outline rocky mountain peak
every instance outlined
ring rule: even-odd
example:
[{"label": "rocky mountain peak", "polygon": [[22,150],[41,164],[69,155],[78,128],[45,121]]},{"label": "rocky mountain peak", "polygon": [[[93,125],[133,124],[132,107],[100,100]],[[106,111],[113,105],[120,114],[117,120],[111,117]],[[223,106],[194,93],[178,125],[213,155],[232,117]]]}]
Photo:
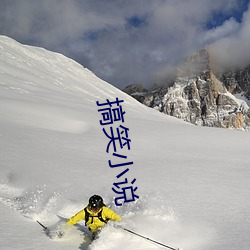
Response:
[{"label": "rocky mountain peak", "polygon": [[210,56],[208,50],[203,49],[189,57],[178,67],[176,79],[171,86],[167,86],[155,87],[149,90],[137,91],[128,93],[139,101],[150,107],[154,108],[168,115],[174,116],[197,125],[216,127],[243,129],[250,129],[250,111],[249,107],[245,101],[237,98],[233,94],[237,92],[248,93],[246,89],[249,85],[250,76],[249,71],[244,70],[239,72],[230,72],[219,74],[215,74],[211,66]]},{"label": "rocky mountain peak", "polygon": [[209,54],[207,50],[206,49],[202,49],[193,55],[189,57],[178,67],[177,72],[177,77],[193,77],[197,75],[201,75],[206,73],[206,72],[210,70],[210,65]]}]

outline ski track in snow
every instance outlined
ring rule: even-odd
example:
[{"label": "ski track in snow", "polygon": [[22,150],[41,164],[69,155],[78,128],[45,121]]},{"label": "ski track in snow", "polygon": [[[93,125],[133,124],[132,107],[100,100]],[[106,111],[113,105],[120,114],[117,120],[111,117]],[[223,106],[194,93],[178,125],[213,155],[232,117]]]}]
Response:
[{"label": "ski track in snow", "polygon": [[[64,110],[64,113],[62,113],[62,109],[56,108],[52,108],[47,105],[43,105],[33,104],[32,106],[28,103],[23,102],[11,101],[11,102],[7,100],[1,103],[0,111],[8,108],[9,112],[1,119],[6,121],[13,122],[30,127],[50,130],[62,132],[73,133],[77,134],[80,133],[86,133],[90,129],[90,125],[86,122],[82,120],[77,120],[66,115],[67,110]],[[23,110],[20,114],[20,108]],[[70,111],[67,112],[70,113]]]}]

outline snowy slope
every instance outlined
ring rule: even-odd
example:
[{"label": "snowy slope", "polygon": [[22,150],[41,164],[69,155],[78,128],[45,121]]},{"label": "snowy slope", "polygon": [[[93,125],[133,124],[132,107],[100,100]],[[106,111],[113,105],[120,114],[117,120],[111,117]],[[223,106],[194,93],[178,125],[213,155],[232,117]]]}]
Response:
[{"label": "snowy slope", "polygon": [[[83,234],[81,227],[73,227],[62,240],[48,238],[36,222],[37,219],[52,227],[59,219],[57,215],[68,218],[85,206],[90,195],[97,193],[103,196],[107,204],[123,217],[122,225],[136,232],[173,247],[181,247],[186,250],[208,250],[217,249],[224,250],[237,249],[246,250],[250,248],[249,230],[250,206],[250,187],[249,148],[250,136],[248,132],[206,128],[193,126],[159,113],[142,105],[109,84],[98,78],[91,72],[75,62],[61,55],[39,48],[22,45],[9,38],[0,36],[0,198],[1,224],[0,249],[68,249],[113,250],[162,249],[164,248],[109,225],[102,232],[99,239],[91,244]],[[125,101],[122,105],[126,113],[124,125],[130,129],[131,150],[123,151],[133,163],[127,176],[129,180],[136,178],[137,194],[141,197],[135,202],[130,202],[118,208],[114,203],[115,194],[111,188],[122,168],[110,168],[107,161],[113,159],[111,154],[105,153],[108,141],[99,122],[101,118],[95,101],[113,100],[117,97]]]}]

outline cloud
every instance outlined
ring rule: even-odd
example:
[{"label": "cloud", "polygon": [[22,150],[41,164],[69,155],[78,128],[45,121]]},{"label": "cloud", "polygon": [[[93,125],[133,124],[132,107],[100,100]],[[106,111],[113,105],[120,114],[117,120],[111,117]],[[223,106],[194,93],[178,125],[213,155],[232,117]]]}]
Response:
[{"label": "cloud", "polygon": [[[242,23],[232,15],[242,7],[237,0],[199,0],[182,0],[178,1],[172,0],[130,0],[126,1],[120,0],[74,0],[70,1],[64,0],[51,0],[37,1],[29,0],[15,1],[1,0],[0,5],[0,33],[7,35],[21,42],[41,46],[64,54],[78,61],[102,78],[121,88],[131,83],[142,83],[147,87],[155,82],[164,80],[168,72],[183,59],[199,49],[212,44],[214,51],[220,52],[224,46],[230,48],[240,44],[244,45],[243,48],[248,48],[244,39],[249,39],[249,15],[246,11]],[[214,18],[220,15],[225,19],[221,24]],[[212,29],[208,29],[208,23],[214,24]]]},{"label": "cloud", "polygon": [[210,44],[214,42],[218,41],[233,34],[237,33],[240,27],[240,25],[233,17],[225,21],[222,25],[212,29],[204,31],[204,32],[200,39],[200,43],[203,44]]},{"label": "cloud", "polygon": [[[246,66],[250,64],[250,58],[249,54],[250,48],[250,9],[244,13],[241,23],[238,23],[236,28],[220,39],[216,39],[213,43],[210,44],[210,51],[214,54],[215,59],[218,63],[223,65],[226,67],[242,67]],[[226,29],[227,24],[224,24],[220,29]]]}]

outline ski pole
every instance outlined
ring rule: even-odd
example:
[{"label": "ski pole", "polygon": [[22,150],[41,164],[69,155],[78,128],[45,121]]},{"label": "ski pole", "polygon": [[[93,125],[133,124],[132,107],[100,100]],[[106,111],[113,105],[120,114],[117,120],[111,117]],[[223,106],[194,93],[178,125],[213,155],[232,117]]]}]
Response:
[{"label": "ski pole", "polygon": [[157,244],[172,250],[181,250],[178,248],[174,248],[166,245],[157,241],[156,241],[144,236],[130,230],[125,228],[121,228],[124,230],[130,233],[145,239],[149,241],[153,242]]},{"label": "ski pole", "polygon": [[42,224],[42,223],[37,220],[37,223],[43,227],[45,229],[43,230],[48,230],[48,228]]}]

